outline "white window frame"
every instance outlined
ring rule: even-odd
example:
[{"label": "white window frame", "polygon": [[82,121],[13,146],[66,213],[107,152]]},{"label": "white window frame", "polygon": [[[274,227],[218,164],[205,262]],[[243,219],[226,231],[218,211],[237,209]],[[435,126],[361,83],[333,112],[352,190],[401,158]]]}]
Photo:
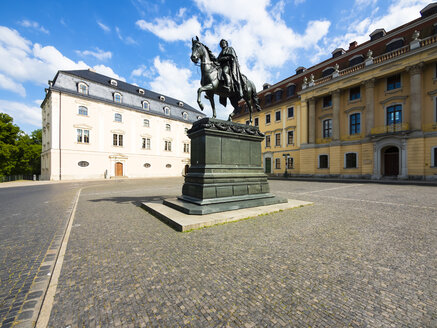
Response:
[{"label": "white window frame", "polygon": [[[291,157],[286,157],[286,168],[289,169],[294,169],[294,157],[289,156]],[[291,159],[292,163],[291,167],[289,166],[289,162]]]},{"label": "white window frame", "polygon": [[111,85],[116,86],[118,85],[118,82],[116,80],[112,79],[111,78],[110,83]]},{"label": "white window frame", "polygon": [[[114,122],[122,123],[123,121],[122,116],[123,115],[119,113],[115,113],[114,116]],[[119,119],[116,118],[120,117],[119,118]]]},{"label": "white window frame", "polygon": [[171,131],[171,124],[166,123],[165,128],[166,131]]},{"label": "white window frame", "polygon": [[[78,93],[79,93],[87,95],[89,94],[89,86],[84,82],[79,82],[77,86],[78,90],[77,88]],[[82,92],[81,86],[85,86],[86,92]]]},{"label": "white window frame", "polygon": [[[281,143],[281,139],[282,137],[281,132],[277,132],[279,133],[275,133],[275,147],[281,147],[282,141]],[[279,134],[279,146],[277,143],[278,139],[277,137]]]},{"label": "white window frame", "polygon": [[188,113],[186,112],[182,112],[182,116],[184,120],[187,120],[188,118]]},{"label": "white window frame", "polygon": [[[322,120],[322,129],[321,133],[322,139],[325,139],[332,138],[333,131],[332,130],[333,129],[332,122],[332,118],[327,118]],[[331,120],[331,134],[330,135],[325,137],[324,132],[324,122],[330,120]]]},{"label": "white window frame", "polygon": [[190,143],[188,142],[184,142],[183,145],[184,145],[183,152],[186,153],[190,153]]},{"label": "white window frame", "polygon": [[[83,116],[88,116],[88,108],[85,106],[81,105],[79,106],[78,107],[78,115]],[[81,108],[85,108],[86,113],[85,114],[81,113]]]},{"label": "white window frame", "polygon": [[[359,161],[358,152],[347,152],[345,153],[344,154],[344,169],[354,169],[359,168]],[[346,158],[348,154],[355,154],[356,158],[356,167],[346,167]]]},{"label": "white window frame", "polygon": [[[318,157],[318,169],[329,169],[330,165],[329,164],[330,163],[329,158],[329,154],[319,154]],[[325,168],[321,168],[320,165],[320,157],[323,156],[327,156],[327,165],[328,163],[327,167]]]},{"label": "white window frame", "polygon": [[[286,135],[287,139],[287,145],[294,145],[294,140],[295,136],[294,134],[294,130],[290,130],[288,131],[287,132],[287,137]],[[293,142],[291,143],[289,143],[289,133],[291,132],[293,136],[292,140],[293,138]]]},{"label": "white window frame", "polygon": [[167,116],[170,116],[170,108],[168,106],[164,106],[166,107],[163,107],[164,114]]},{"label": "white window frame", "polygon": [[360,135],[362,132],[362,116],[360,111],[356,111],[348,113],[348,135],[351,135],[352,137],[351,130],[351,116],[355,114],[359,114],[360,116],[360,132],[352,135]]},{"label": "white window frame", "polygon": [[[117,103],[122,103],[122,98],[123,98],[121,93],[117,92],[116,91],[113,95],[113,101]],[[120,98],[120,101],[117,101],[117,96],[121,97]]]},{"label": "white window frame", "polygon": [[[81,144],[89,144],[90,142],[90,131],[89,129],[77,128],[76,129],[76,143]],[[78,138],[79,136],[78,132],[81,131],[80,138],[81,139],[79,142]],[[87,135],[88,141],[85,141],[86,133],[84,132],[87,132]]]},{"label": "white window frame", "polygon": [[142,100],[142,108],[145,110],[149,111],[150,107],[150,103],[148,101],[144,100],[143,102]]},{"label": "white window frame", "polygon": [[385,126],[389,125],[388,124],[387,119],[388,108],[391,107],[399,105],[401,106],[401,122],[399,123],[394,123],[397,124],[403,124],[404,122],[405,117],[404,116],[404,104],[399,102],[394,102],[396,103],[390,103],[385,106],[384,110],[385,116],[384,120],[385,122]]},{"label": "white window frame", "polygon": [[142,146],[141,144],[142,149],[147,150],[151,150],[151,138],[149,137],[142,137]]},{"label": "white window frame", "polygon": [[170,151],[172,151],[171,147],[172,141],[170,140],[164,140],[164,151],[172,152]]},{"label": "white window frame", "polygon": [[[282,112],[281,110],[277,110],[276,112],[275,110],[275,122],[280,122],[282,118]],[[278,121],[277,117],[277,113],[279,113],[280,118],[279,119]]]},{"label": "white window frame", "polygon": [[149,128],[150,126],[150,120],[148,119],[143,119],[143,126]]},{"label": "white window frame", "polygon": [[[287,107],[287,118],[289,119],[293,119],[295,116],[294,111],[295,113],[294,108],[294,106],[291,106]],[[289,109],[293,108],[291,109],[293,109],[293,116],[289,116]]]}]

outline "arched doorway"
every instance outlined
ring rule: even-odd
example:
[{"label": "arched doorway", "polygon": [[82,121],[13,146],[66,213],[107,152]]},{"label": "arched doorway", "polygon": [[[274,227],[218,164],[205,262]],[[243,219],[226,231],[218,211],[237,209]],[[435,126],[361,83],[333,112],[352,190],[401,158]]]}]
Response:
[{"label": "arched doorway", "polygon": [[115,176],[123,176],[123,163],[119,162],[116,162],[115,165]]},{"label": "arched doorway", "polygon": [[392,146],[390,146],[382,150],[383,164],[383,175],[386,176],[398,176],[399,174],[399,148]]}]

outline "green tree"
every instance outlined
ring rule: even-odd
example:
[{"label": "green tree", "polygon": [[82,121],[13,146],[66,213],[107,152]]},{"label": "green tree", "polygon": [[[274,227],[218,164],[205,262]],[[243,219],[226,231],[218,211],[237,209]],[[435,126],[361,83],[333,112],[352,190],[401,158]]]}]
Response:
[{"label": "green tree", "polygon": [[7,114],[3,113],[0,113],[0,176],[27,174],[40,174],[41,166],[42,134],[41,129],[33,131],[30,137],[17,126],[13,124],[13,118]]}]

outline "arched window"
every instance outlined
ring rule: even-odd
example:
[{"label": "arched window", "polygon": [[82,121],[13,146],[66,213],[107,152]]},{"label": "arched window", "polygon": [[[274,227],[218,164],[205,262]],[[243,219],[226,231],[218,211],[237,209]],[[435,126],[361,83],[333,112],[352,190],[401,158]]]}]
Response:
[{"label": "arched window", "polygon": [[332,74],[333,73],[335,69],[333,67],[329,67],[325,69],[324,69],[322,73],[322,77],[328,76]]},{"label": "arched window", "polygon": [[143,122],[143,126],[146,127],[150,127],[150,123],[148,119],[144,119]]},{"label": "arched window", "polygon": [[83,82],[79,82],[78,85],[78,92],[84,94],[88,94],[88,85]]},{"label": "arched window", "polygon": [[171,131],[171,125],[170,124],[166,124],[166,131]]},{"label": "arched window", "polygon": [[290,97],[295,95],[296,87],[296,85],[294,84],[292,84],[288,86],[287,89],[287,97]]},{"label": "arched window", "polygon": [[183,119],[186,120],[188,119],[188,115],[187,112],[183,112],[182,115]]},{"label": "arched window", "polygon": [[148,101],[143,101],[142,103],[142,107],[144,110],[148,110],[150,109],[150,105]]},{"label": "arched window", "polygon": [[83,106],[79,106],[78,109],[78,113],[79,115],[88,116],[88,111],[87,107]]},{"label": "arched window", "polygon": [[113,98],[114,96],[114,102],[121,103],[122,101],[122,95],[119,93],[114,93]]},{"label": "arched window", "polygon": [[122,115],[119,113],[115,113],[114,117],[114,121],[117,122],[122,122]]},{"label": "arched window", "polygon": [[164,114],[169,116],[170,114],[170,108],[166,106],[163,108]]}]

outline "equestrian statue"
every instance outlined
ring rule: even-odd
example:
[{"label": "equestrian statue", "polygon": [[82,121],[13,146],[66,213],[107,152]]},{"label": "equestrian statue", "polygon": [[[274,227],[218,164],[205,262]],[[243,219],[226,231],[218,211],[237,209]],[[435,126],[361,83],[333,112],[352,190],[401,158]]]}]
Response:
[{"label": "equestrian statue", "polygon": [[228,46],[228,42],[224,39],[220,41],[220,46],[222,50],[217,58],[206,45],[202,44],[197,37],[192,39],[192,50],[191,59],[196,65],[200,59],[201,75],[201,86],[197,92],[197,101],[200,108],[203,112],[204,106],[201,100],[201,93],[205,92],[207,100],[209,99],[213,113],[213,118],[216,118],[214,95],[218,95],[220,103],[226,107],[228,97],[234,109],[234,111],[229,115],[228,120],[232,122],[232,118],[238,109],[238,103],[243,97],[248,107],[250,117],[249,121],[252,125],[252,113],[254,110],[261,111],[254,83],[248,79],[245,75],[241,74],[237,56],[233,48]]}]

